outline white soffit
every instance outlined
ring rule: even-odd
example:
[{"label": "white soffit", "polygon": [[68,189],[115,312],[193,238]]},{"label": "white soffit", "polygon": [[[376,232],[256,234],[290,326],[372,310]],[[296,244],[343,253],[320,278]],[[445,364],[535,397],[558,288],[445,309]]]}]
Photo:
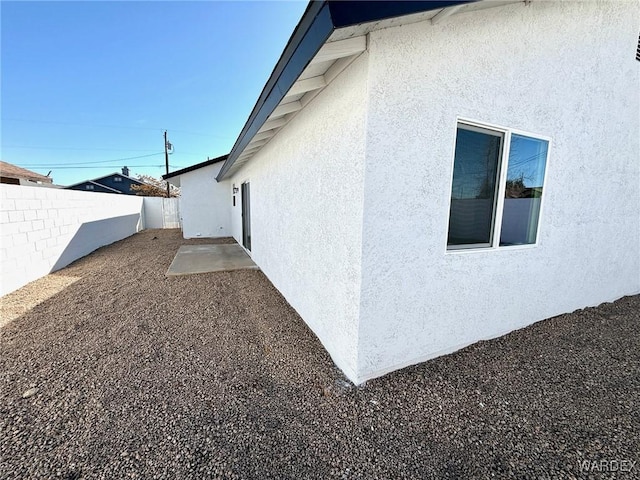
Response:
[{"label": "white soffit", "polygon": [[362,24],[352,27],[337,30],[330,36],[330,41],[335,41],[357,36],[365,35],[372,31],[430,20],[433,25],[443,22],[446,18],[457,14],[493,8],[516,3],[530,3],[531,0],[484,0],[466,4],[453,6],[435,10],[397,17],[369,23]]},{"label": "white soffit", "polygon": [[529,3],[531,0],[486,0],[476,2],[373,22],[335,30],[298,78],[263,125],[242,152],[228,172],[230,175],[243,165],[276,135],[279,130],[284,126],[367,48],[367,34],[372,31],[429,20],[435,25],[445,21],[448,17],[462,13],[497,7],[517,3]]},{"label": "white soffit", "polygon": [[266,144],[285,125],[333,80],[341,72],[361,54],[367,48],[367,39],[365,35],[334,41],[330,38],[321,48],[286,94],[261,128],[245,148],[229,171],[231,173],[237,170]]}]

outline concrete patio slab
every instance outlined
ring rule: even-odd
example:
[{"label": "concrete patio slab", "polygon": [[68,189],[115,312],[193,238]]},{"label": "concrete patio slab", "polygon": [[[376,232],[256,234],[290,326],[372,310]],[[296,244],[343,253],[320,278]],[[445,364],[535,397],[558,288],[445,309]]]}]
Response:
[{"label": "concrete patio slab", "polygon": [[239,244],[218,244],[216,245],[184,245],[180,247],[169,268],[165,275],[169,276],[184,275],[245,269],[260,269]]}]

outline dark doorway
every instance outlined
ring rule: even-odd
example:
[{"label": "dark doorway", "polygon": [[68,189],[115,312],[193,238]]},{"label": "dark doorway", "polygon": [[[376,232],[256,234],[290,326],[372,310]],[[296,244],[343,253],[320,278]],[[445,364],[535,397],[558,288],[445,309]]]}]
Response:
[{"label": "dark doorway", "polygon": [[242,212],[243,245],[247,250],[251,251],[251,233],[250,210],[250,183],[242,183],[241,188]]}]

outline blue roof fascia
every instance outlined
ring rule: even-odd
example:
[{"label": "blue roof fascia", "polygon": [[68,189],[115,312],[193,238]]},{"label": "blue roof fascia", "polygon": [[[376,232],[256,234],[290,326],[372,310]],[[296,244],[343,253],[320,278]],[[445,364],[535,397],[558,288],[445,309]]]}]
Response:
[{"label": "blue roof fascia", "polygon": [[331,0],[317,1],[311,0],[297,27],[293,33],[241,132],[216,178],[217,181],[221,181],[244,149],[266,121],[307,66],[335,29],[432,10],[474,2],[479,0],[389,1],[363,0]]},{"label": "blue roof fascia", "polygon": [[238,138],[216,179],[220,181],[231,167],[239,155],[275,109],[308,64],[332,33],[333,29],[328,3],[311,1],[300,22],[296,28],[282,54]]},{"label": "blue roof fascia", "polygon": [[451,0],[415,1],[398,0],[394,1],[363,1],[353,0],[335,1],[328,2],[330,8],[333,24],[336,29],[366,23],[428,11],[435,10],[477,1],[478,0]]},{"label": "blue roof fascia", "polygon": [[223,155],[216,158],[205,161],[170,173],[168,174],[162,175],[162,179],[165,180],[187,173],[194,171],[198,169],[202,168],[224,161],[228,158],[228,155]]}]

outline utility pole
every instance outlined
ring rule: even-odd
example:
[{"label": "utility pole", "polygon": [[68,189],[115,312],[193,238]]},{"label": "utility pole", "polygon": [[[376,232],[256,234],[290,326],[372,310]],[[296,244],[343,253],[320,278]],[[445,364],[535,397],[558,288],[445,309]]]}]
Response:
[{"label": "utility pole", "polygon": [[[166,173],[168,176],[169,172],[169,168],[168,149],[167,132],[165,129],[164,134],[164,147],[165,159]],[[170,198],[170,186],[168,181],[166,181],[166,190],[167,198]]]}]

